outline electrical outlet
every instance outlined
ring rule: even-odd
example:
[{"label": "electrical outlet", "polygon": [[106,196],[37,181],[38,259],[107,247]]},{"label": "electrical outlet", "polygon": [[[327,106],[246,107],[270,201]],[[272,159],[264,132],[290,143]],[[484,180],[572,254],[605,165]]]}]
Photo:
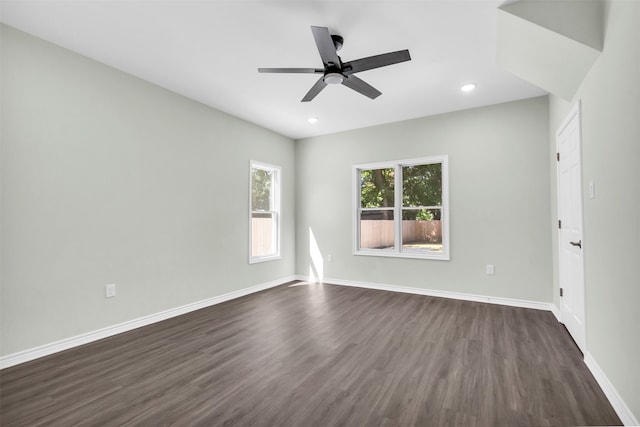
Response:
[{"label": "electrical outlet", "polygon": [[109,284],[105,285],[105,297],[107,298],[111,298],[116,296],[116,285],[114,284]]},{"label": "electrical outlet", "polygon": [[328,254],[327,256],[327,260],[328,262],[332,262],[333,261],[333,257],[332,254]]},{"label": "electrical outlet", "polygon": [[495,269],[494,270],[494,265],[491,264],[487,264],[486,267],[486,274],[489,275],[494,275]]},{"label": "electrical outlet", "polygon": [[592,180],[588,182],[589,192],[589,197],[592,199],[596,198],[595,197],[595,185],[593,180]]}]

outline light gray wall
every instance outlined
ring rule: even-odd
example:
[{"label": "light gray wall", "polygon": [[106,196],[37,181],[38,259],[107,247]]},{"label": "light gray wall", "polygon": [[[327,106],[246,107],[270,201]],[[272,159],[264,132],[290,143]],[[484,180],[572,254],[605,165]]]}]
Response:
[{"label": "light gray wall", "polygon": [[[551,146],[555,150],[555,131],[566,115],[571,105],[581,99],[582,125],[584,247],[585,265],[587,350],[597,362],[636,418],[640,419],[640,325],[638,310],[640,298],[640,85],[637,80],[640,75],[640,2],[616,1],[607,4],[606,35],[603,53],[585,79],[572,103],[552,97],[550,104]],[[588,183],[594,180],[596,198],[588,198]],[[556,199],[555,172],[552,168],[552,198]],[[557,264],[554,269],[554,295],[558,289]],[[554,239],[557,246],[557,230],[553,228]]]},{"label": "light gray wall", "polygon": [[[285,138],[8,27],[2,26],[2,64],[1,231],[2,235],[1,308],[1,355],[12,353],[218,295],[293,275],[295,251],[294,228],[294,141]],[[283,166],[283,260],[248,265],[248,179],[250,158]],[[106,300],[103,286],[110,283],[117,284],[117,297]]]},{"label": "light gray wall", "polygon": [[[296,210],[297,249],[296,273],[307,276],[313,265],[309,236],[312,232],[323,258],[323,277],[327,278],[475,294],[544,302],[552,302],[552,270],[550,232],[548,113],[547,97],[532,99],[301,140],[296,143],[296,179],[297,183]],[[449,154],[451,261],[442,261],[353,256],[353,213],[352,164]],[[485,264],[495,264],[495,276],[485,275]],[[333,254],[332,263],[326,258]]]}]

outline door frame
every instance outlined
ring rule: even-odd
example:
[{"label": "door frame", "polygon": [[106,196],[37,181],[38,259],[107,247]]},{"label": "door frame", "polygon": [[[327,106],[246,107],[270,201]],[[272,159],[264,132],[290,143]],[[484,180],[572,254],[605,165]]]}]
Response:
[{"label": "door frame", "polygon": [[[587,320],[586,303],[585,259],[584,218],[584,206],[583,175],[582,171],[583,167],[582,150],[582,123],[581,100],[579,99],[570,109],[565,118],[556,131],[556,153],[560,153],[559,146],[559,137],[561,133],[574,118],[578,121],[577,126],[579,159],[580,205],[579,213],[581,224],[582,250],[582,280],[580,290],[583,294],[581,299],[583,304],[582,311],[583,316],[581,332],[582,336],[582,346],[572,337],[583,354],[586,354],[587,343],[586,324]],[[562,276],[560,272],[562,267],[562,246],[561,233],[558,228],[558,252],[557,256],[558,266],[558,293],[564,284],[560,282]],[[556,185],[557,207],[556,206],[558,220],[563,220],[560,217],[561,190],[560,192],[560,172],[559,163],[557,160],[556,165]],[[559,314],[561,323],[565,324],[564,313],[564,306],[561,295],[560,300]]]}]

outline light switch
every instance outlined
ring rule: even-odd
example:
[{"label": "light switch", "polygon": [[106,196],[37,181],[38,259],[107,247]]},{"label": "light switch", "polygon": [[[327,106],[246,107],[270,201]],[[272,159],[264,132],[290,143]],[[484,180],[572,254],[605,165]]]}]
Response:
[{"label": "light switch", "polygon": [[109,284],[105,285],[105,297],[108,298],[112,298],[116,296],[116,285],[114,284]]}]

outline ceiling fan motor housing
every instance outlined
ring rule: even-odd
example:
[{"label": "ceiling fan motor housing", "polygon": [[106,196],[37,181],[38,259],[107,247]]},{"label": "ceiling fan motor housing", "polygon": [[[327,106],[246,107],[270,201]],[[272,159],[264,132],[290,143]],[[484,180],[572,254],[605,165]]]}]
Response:
[{"label": "ceiling fan motor housing", "polygon": [[344,43],[344,40],[342,36],[336,35],[331,35],[331,38],[333,42],[334,46],[336,50],[337,51],[341,49]]}]

